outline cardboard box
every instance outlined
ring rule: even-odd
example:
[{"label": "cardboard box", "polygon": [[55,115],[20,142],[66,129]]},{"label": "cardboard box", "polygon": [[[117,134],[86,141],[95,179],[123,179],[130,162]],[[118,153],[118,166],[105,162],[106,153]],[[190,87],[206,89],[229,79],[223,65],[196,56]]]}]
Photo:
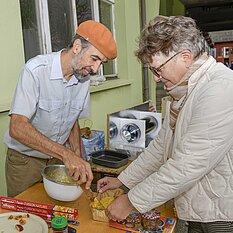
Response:
[{"label": "cardboard box", "polygon": [[149,101],[144,103],[134,106],[130,108],[107,114],[107,148],[120,151],[124,151],[130,155],[130,159],[133,160],[140,154],[157,135],[162,125],[162,114],[154,111],[151,107],[152,103]]},{"label": "cardboard box", "polygon": [[0,196],[0,205],[2,209],[6,209],[18,212],[25,212],[34,214],[39,216],[45,219],[46,220],[50,220],[56,216],[62,216],[66,218],[70,221],[76,221],[78,218],[78,209],[74,208],[67,207],[49,204],[36,202],[29,201],[6,197]]}]

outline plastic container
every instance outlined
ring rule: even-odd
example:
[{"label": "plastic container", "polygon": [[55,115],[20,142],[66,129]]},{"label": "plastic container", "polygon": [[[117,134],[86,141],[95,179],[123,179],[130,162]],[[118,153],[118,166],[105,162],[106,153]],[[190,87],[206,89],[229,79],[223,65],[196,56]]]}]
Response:
[{"label": "plastic container", "polygon": [[106,150],[102,150],[91,153],[90,156],[92,160],[93,163],[103,166],[113,168],[118,168],[127,164],[128,162],[128,155],[123,153],[118,152],[113,150],[109,150],[105,149]]},{"label": "plastic container", "polygon": [[159,211],[149,211],[151,212],[147,212],[143,214],[142,215],[142,225],[144,229],[144,230],[151,231],[157,231],[159,227],[160,213]]},{"label": "plastic container", "polygon": [[62,217],[56,217],[52,219],[51,223],[52,229],[52,233],[68,233],[68,223],[66,218]]}]

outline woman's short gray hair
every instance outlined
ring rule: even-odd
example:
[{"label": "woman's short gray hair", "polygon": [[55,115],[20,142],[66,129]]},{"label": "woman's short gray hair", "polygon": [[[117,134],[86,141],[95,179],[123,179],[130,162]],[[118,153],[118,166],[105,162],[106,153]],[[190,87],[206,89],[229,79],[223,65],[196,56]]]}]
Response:
[{"label": "woman's short gray hair", "polygon": [[134,53],[143,64],[152,62],[152,56],[160,52],[168,56],[170,52],[177,52],[186,49],[190,50],[193,54],[193,57],[196,58],[204,52],[204,39],[194,20],[192,18],[183,16],[172,16],[168,17],[164,16],[158,16],[151,20],[147,26],[143,29],[139,38],[139,48]]}]

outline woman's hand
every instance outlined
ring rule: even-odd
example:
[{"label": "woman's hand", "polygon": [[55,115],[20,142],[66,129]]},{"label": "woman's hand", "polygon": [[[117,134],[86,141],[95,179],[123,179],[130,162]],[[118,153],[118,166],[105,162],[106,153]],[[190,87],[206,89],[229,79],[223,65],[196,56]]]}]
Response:
[{"label": "woman's hand", "polygon": [[120,188],[118,187],[122,186],[122,184],[120,180],[116,178],[112,177],[105,177],[97,181],[97,191],[101,193],[105,192],[106,190],[111,189]]},{"label": "woman's hand", "polygon": [[121,221],[127,218],[127,216],[135,210],[135,209],[129,199],[127,194],[125,194],[120,196],[109,205],[105,211],[106,215],[109,219],[111,219],[115,221],[117,220]]}]

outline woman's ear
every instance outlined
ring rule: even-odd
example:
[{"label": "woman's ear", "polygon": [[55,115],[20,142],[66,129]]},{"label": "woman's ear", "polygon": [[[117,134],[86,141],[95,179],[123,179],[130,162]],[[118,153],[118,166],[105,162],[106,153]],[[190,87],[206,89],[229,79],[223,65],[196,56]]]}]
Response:
[{"label": "woman's ear", "polygon": [[72,50],[74,54],[79,54],[82,48],[82,44],[80,39],[76,39],[73,44]]},{"label": "woman's ear", "polygon": [[191,51],[186,49],[181,52],[183,62],[185,62],[186,68],[189,68],[191,66],[194,61],[193,59],[193,55]]}]

